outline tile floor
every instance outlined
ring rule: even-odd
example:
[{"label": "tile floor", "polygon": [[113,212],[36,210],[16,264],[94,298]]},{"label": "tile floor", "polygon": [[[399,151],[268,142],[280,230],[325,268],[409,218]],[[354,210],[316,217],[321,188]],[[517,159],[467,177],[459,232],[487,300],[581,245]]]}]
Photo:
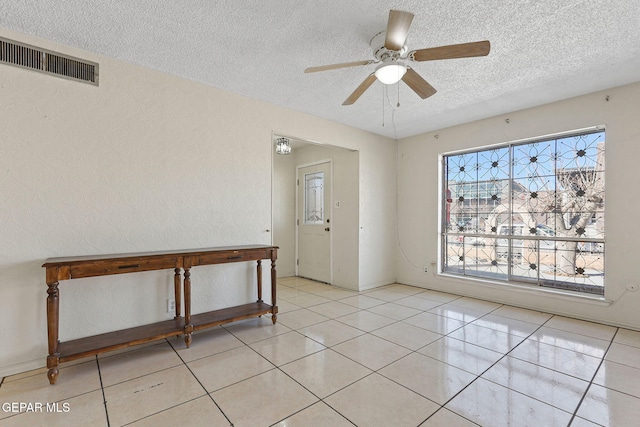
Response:
[{"label": "tile floor", "polygon": [[[357,293],[297,278],[279,279],[279,314],[276,326],[266,317],[230,324],[195,335],[190,349],[178,338],[63,365],[57,385],[49,386],[44,369],[4,378],[0,388],[0,426],[187,426],[474,426],[613,426],[640,425],[640,332],[633,331],[399,284]],[[53,411],[12,412],[11,402],[54,404]]]}]

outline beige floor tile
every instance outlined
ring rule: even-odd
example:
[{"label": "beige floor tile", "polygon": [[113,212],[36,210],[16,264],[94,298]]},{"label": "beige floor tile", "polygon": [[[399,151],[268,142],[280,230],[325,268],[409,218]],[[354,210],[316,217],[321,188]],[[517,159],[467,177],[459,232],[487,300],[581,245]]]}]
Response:
[{"label": "beige floor tile", "polygon": [[396,304],[412,308],[423,311],[429,310],[443,304],[442,302],[435,301],[423,298],[416,296],[410,296],[394,301],[395,305]]},{"label": "beige floor tile", "polygon": [[287,298],[287,301],[301,307],[306,307],[304,308],[328,302],[332,300],[315,294],[309,294],[305,295],[301,295],[296,297]]},{"label": "beige floor tile", "polygon": [[417,350],[441,338],[443,335],[406,323],[398,322],[371,332],[374,335],[412,350]]},{"label": "beige floor tile", "polygon": [[278,298],[277,304],[278,310],[278,314],[280,315],[286,313],[287,313],[301,309],[302,307],[299,306],[289,302],[283,299]]},{"label": "beige floor tile", "polygon": [[[62,401],[93,391],[101,389],[97,363],[95,361],[61,368],[56,385],[50,385],[46,373],[25,377],[14,381],[3,383],[0,389],[0,403],[13,402],[39,402],[44,404]],[[10,416],[12,412],[6,412],[0,409],[0,419]]]},{"label": "beige floor tile", "polygon": [[640,399],[629,395],[594,384],[592,384],[577,412],[577,416],[604,426],[637,426],[640,418]]},{"label": "beige floor tile", "polygon": [[318,399],[293,380],[279,370],[275,369],[212,393],[213,398],[235,427],[244,427],[269,426],[286,418],[318,401]]},{"label": "beige floor tile", "polygon": [[384,427],[393,426],[417,426],[425,420],[438,409],[438,405],[427,399],[375,373],[326,398],[325,402],[358,426]]},{"label": "beige floor tile", "polygon": [[614,343],[622,344],[630,346],[639,347],[640,349],[640,331],[635,331],[627,329],[620,328],[614,339]]},{"label": "beige floor tile", "polygon": [[249,347],[244,346],[204,358],[188,363],[189,368],[206,389],[207,391],[211,392],[241,381],[275,368],[272,364]]},{"label": "beige floor tile", "polygon": [[278,366],[285,364],[322,350],[327,347],[297,332],[290,332],[275,337],[260,341],[251,345],[254,350],[275,365]]},{"label": "beige floor tile", "polygon": [[367,311],[382,315],[390,318],[396,320],[403,320],[405,319],[421,313],[423,311],[398,304],[392,303],[387,303],[367,309]]},{"label": "beige floor tile", "polygon": [[366,311],[359,311],[348,315],[337,318],[336,320],[358,329],[368,332],[381,328],[395,322],[393,319]]},{"label": "beige floor tile", "polygon": [[347,357],[373,370],[377,370],[389,364],[410,353],[411,351],[405,348],[369,334],[366,334],[340,344],[333,347],[334,350]]},{"label": "beige floor tile", "polygon": [[422,424],[420,424],[420,427],[477,427],[477,424],[473,423],[470,421],[446,409],[441,408],[426,421]]},{"label": "beige floor tile", "polygon": [[315,282],[317,283],[311,283],[299,286],[298,289],[305,292],[312,293],[316,294],[332,290],[333,289],[331,285]]},{"label": "beige floor tile", "polygon": [[105,396],[110,424],[118,426],[138,420],[166,409],[205,395],[206,392],[185,366],[179,366],[104,388]]},{"label": "beige floor tile", "polygon": [[467,323],[472,322],[481,317],[487,314],[490,310],[468,307],[457,306],[453,302],[439,306],[429,310],[428,312],[460,321]]},{"label": "beige floor tile", "polygon": [[134,350],[109,357],[101,358],[99,362],[103,386],[105,387],[145,375],[155,372],[161,371],[179,365],[183,363],[172,347],[166,342],[157,345]]},{"label": "beige floor tile", "polygon": [[[36,410],[35,406],[33,411],[20,413],[17,415],[6,418],[0,419],[0,426],[5,427],[29,427],[36,426],[57,427],[80,426],[107,426],[107,418],[102,391],[98,390],[58,402],[37,402],[42,404],[42,410]],[[37,404],[32,401],[27,403]]]},{"label": "beige floor tile", "polygon": [[462,297],[451,302],[451,304],[462,307],[474,308],[486,312],[492,312],[501,307],[502,304],[492,302],[484,300],[468,297]]},{"label": "beige floor tile", "polygon": [[369,297],[370,297],[389,302],[397,300],[406,297],[407,295],[402,293],[396,292],[386,289],[377,289],[368,291],[364,294]]},{"label": "beige floor tile", "polygon": [[504,354],[520,343],[525,338],[509,334],[492,329],[486,328],[473,324],[469,324],[455,331],[447,336],[489,349]]},{"label": "beige floor tile", "polygon": [[365,309],[379,305],[384,304],[385,301],[367,296],[363,294],[358,295],[346,298],[340,300],[341,303],[347,304],[361,309]]},{"label": "beige floor tile", "polygon": [[570,425],[572,427],[603,427],[599,424],[597,424],[592,422],[576,416],[572,421]]},{"label": "beige floor tile", "polygon": [[474,321],[472,324],[492,329],[509,334],[523,337],[527,337],[540,327],[538,325],[514,319],[504,317],[492,314],[488,314]]},{"label": "beige floor tile", "polygon": [[404,320],[403,322],[410,324],[444,335],[448,334],[465,325],[465,322],[431,313],[425,312]]},{"label": "beige floor tile", "polygon": [[379,371],[380,374],[392,380],[441,405],[446,403],[450,399],[477,378],[477,376],[455,367],[418,353],[413,353],[387,366]]},{"label": "beige floor tile", "polygon": [[170,343],[184,362],[189,362],[235,348],[243,346],[243,342],[239,340],[224,328],[220,327],[201,333],[193,334],[191,346],[187,348],[183,339],[177,338],[170,341]]},{"label": "beige floor tile", "polygon": [[554,315],[533,310],[526,309],[510,306],[505,305],[492,312],[493,315],[496,315],[523,321],[534,324],[541,325],[551,318]]},{"label": "beige floor tile", "polygon": [[332,346],[356,337],[365,333],[364,331],[334,320],[330,320],[325,322],[320,323],[300,329],[296,331],[328,347]]},{"label": "beige floor tile", "polygon": [[588,381],[592,379],[600,363],[600,358],[593,357],[576,351],[542,343],[536,340],[528,339],[523,342],[508,355],[532,363]]},{"label": "beige floor tile", "polygon": [[616,332],[617,328],[597,323],[560,316],[555,315],[547,322],[545,323],[545,327],[548,327],[562,330],[605,340],[610,341]]},{"label": "beige floor tile", "polygon": [[640,369],[640,348],[617,343],[613,343],[610,348],[605,357],[605,360],[607,360],[615,362],[629,366]]},{"label": "beige floor tile", "polygon": [[359,295],[359,293],[355,291],[333,287],[332,289],[318,293],[317,295],[333,300],[340,300],[351,297]]},{"label": "beige floor tile", "polygon": [[295,288],[287,288],[282,290],[278,290],[277,294],[277,298],[279,301],[288,300],[292,298],[303,296],[309,296],[310,293],[303,291],[300,286]]},{"label": "beige floor tile", "polygon": [[640,369],[621,364],[607,360],[605,360],[599,369],[593,381],[597,384],[607,388],[632,395],[636,397],[640,398]]},{"label": "beige floor tile", "polygon": [[561,330],[543,326],[531,335],[529,339],[536,340],[542,343],[548,344],[596,357],[603,357],[610,343],[609,341]]},{"label": "beige floor tile", "polygon": [[459,340],[448,337],[445,337],[422,348],[417,352],[459,368],[476,375],[479,375],[500,359],[503,354]]},{"label": "beige floor tile", "polygon": [[386,288],[387,290],[395,292],[404,294],[405,295],[413,295],[424,292],[424,289],[418,287],[400,284],[396,283],[391,285]]},{"label": "beige floor tile", "polygon": [[431,290],[427,290],[422,292],[414,295],[418,297],[440,302],[447,303],[457,299],[462,298],[457,295],[444,292],[437,291]]},{"label": "beige floor tile", "polygon": [[310,427],[315,426],[319,427],[323,426],[340,427],[353,427],[353,424],[323,402],[319,402],[311,406],[274,425],[273,427]]},{"label": "beige floor tile", "polygon": [[577,407],[588,386],[588,382],[562,373],[508,356],[501,360],[487,371],[482,377],[563,410],[573,413]]},{"label": "beige floor tile", "polygon": [[329,317],[323,315],[309,309],[301,309],[292,312],[283,314],[278,316],[278,322],[283,325],[293,330],[296,330],[302,328],[325,321],[329,320]]},{"label": "beige floor tile", "polygon": [[567,426],[571,418],[571,414],[502,386],[480,378],[466,388],[444,407],[482,426],[511,426],[526,427],[555,426]]},{"label": "beige floor tile", "polygon": [[229,325],[225,325],[225,329],[231,333],[246,344],[250,344],[257,341],[279,335],[290,331],[291,329],[279,323],[273,324],[271,318],[263,316],[258,318],[251,319],[241,322],[233,323]]},{"label": "beige floor tile", "polygon": [[359,309],[350,305],[335,301],[330,302],[310,307],[309,310],[313,311],[329,318],[333,318],[342,316],[353,313],[359,311]]},{"label": "beige floor tile", "polygon": [[229,427],[230,423],[225,417],[220,410],[209,396],[203,396],[179,405],[172,407],[130,424],[131,427],[147,427],[170,426],[209,427]]},{"label": "beige floor tile", "polygon": [[280,368],[286,373],[318,397],[323,398],[370,374],[372,371],[334,351],[328,349],[313,354],[283,366]]}]

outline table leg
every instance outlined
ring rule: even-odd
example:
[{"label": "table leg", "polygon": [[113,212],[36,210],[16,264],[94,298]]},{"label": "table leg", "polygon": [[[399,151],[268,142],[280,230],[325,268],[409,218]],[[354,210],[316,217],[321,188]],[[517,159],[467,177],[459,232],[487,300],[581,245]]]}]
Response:
[{"label": "table leg", "polygon": [[278,311],[276,301],[276,290],[277,286],[276,279],[276,255],[274,250],[271,257],[271,294],[272,316],[272,321],[274,325],[277,320],[277,313]]},{"label": "table leg", "polygon": [[258,298],[257,302],[261,303],[262,301],[263,303],[262,294],[262,271],[261,260],[257,260],[257,284]]},{"label": "table leg", "polygon": [[47,366],[49,369],[47,374],[50,384],[55,384],[59,373],[59,354],[58,350],[59,338],[59,291],[58,287],[59,283],[57,281],[53,283],[48,283],[47,312],[48,346],[49,354],[47,358]]},{"label": "table leg", "polygon": [[181,281],[180,268],[175,268],[174,273],[175,271],[174,278],[174,289],[175,311],[175,315],[174,319],[178,319],[181,314],[181,288],[180,290]]},{"label": "table leg", "polygon": [[190,271],[190,267],[184,267],[184,288],[185,310],[185,343],[188,348],[192,341],[193,326],[191,323],[191,286]]}]

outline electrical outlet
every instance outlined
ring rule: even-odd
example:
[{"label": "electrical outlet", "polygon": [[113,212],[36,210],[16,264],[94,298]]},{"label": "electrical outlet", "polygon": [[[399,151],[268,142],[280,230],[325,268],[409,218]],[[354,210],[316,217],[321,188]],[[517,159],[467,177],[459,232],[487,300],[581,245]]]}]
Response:
[{"label": "electrical outlet", "polygon": [[175,299],[170,298],[168,299],[167,300],[167,311],[168,313],[172,313],[175,312],[176,307],[175,304]]},{"label": "electrical outlet", "polygon": [[428,273],[428,267],[426,266],[424,266],[424,273]]}]

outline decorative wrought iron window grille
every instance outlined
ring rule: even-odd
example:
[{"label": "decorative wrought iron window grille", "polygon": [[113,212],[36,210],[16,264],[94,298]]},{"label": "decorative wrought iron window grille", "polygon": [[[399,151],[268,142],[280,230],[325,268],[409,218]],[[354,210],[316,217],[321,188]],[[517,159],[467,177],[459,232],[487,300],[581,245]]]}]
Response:
[{"label": "decorative wrought iron window grille", "polygon": [[594,128],[463,152],[443,154],[441,246],[442,250],[441,269],[443,273],[514,283],[568,290],[604,296],[604,265],[605,243],[604,215],[605,209],[605,127]]}]

